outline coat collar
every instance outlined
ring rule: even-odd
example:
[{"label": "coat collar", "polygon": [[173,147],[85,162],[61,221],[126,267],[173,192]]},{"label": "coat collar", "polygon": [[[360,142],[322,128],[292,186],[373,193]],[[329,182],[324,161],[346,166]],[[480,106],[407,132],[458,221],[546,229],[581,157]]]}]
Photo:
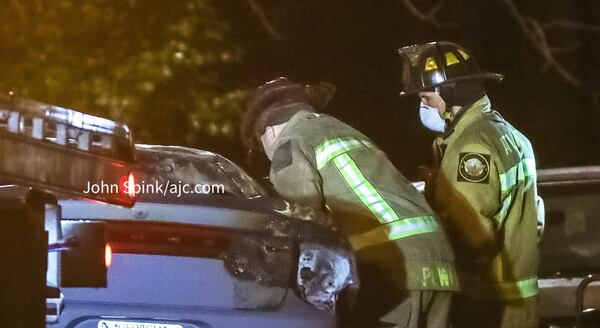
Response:
[{"label": "coat collar", "polygon": [[275,143],[275,148],[278,148],[285,140],[290,127],[296,125],[297,122],[308,115],[319,115],[314,113],[314,108],[307,104],[303,104],[298,103],[298,106],[302,106],[302,108],[290,118],[287,122],[285,126],[281,131]]},{"label": "coat collar", "polygon": [[456,115],[454,119],[448,127],[442,136],[444,140],[451,136],[455,132],[459,132],[463,130],[475,120],[480,117],[482,113],[489,112],[491,111],[491,104],[489,99],[486,94],[484,96],[471,105],[459,111]]}]

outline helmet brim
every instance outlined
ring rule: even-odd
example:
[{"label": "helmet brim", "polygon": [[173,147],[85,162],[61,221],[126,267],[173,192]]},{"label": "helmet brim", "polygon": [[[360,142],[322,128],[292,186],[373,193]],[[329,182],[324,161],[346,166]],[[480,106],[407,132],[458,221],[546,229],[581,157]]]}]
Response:
[{"label": "helmet brim", "polygon": [[279,104],[287,102],[303,102],[310,105],[319,111],[326,107],[326,106],[336,93],[336,87],[330,83],[322,82],[305,85],[289,81],[291,82],[263,90],[252,97],[247,106],[247,110],[242,120],[241,129],[241,133],[242,141],[245,147],[250,149],[255,147],[256,143],[254,131],[257,120],[270,108]]},{"label": "helmet brim", "polygon": [[484,73],[480,74],[459,77],[452,79],[447,80],[439,83],[435,83],[417,90],[413,90],[409,92],[401,91],[399,94],[400,97],[417,94],[417,93],[446,84],[456,82],[476,80],[484,80],[496,82],[502,82],[504,78],[504,75],[497,73]]}]

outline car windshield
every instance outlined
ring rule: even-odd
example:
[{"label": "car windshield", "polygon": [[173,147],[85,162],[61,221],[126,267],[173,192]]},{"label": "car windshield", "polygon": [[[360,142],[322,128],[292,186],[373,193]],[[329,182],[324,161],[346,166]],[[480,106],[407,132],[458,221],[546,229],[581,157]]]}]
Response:
[{"label": "car windshield", "polygon": [[[162,190],[163,195],[179,194],[179,198],[189,198],[204,197],[208,195],[215,196],[235,196],[249,199],[266,196],[266,192],[262,186],[236,165],[227,159],[215,153],[184,147],[170,146],[136,145],[136,161],[139,167],[136,176],[136,184],[142,186],[150,186],[139,193],[139,198],[152,198],[152,194],[158,193],[155,187],[151,190],[150,187],[159,185],[172,188],[175,193],[170,190]],[[184,185],[188,186],[186,190],[182,190]]]}]

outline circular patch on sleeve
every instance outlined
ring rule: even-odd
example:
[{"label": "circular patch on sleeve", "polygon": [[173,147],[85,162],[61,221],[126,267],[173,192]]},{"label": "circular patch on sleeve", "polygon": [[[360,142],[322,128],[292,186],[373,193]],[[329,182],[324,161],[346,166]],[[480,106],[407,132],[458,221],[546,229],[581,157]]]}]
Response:
[{"label": "circular patch on sleeve", "polygon": [[486,154],[476,153],[460,153],[459,157],[458,174],[458,181],[462,181],[478,183],[487,183],[489,180],[490,156]]}]

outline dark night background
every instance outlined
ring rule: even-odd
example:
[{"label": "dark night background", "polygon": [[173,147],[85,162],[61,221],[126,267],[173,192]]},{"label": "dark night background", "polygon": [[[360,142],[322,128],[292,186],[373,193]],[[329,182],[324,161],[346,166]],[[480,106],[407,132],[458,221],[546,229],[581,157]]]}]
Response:
[{"label": "dark night background", "polygon": [[[5,75],[0,81],[1,89],[15,89],[22,95],[123,120],[131,126],[138,142],[186,145],[218,152],[248,168],[237,132],[245,94],[264,81],[283,75],[302,81],[327,80],[339,88],[327,111],[365,133],[379,145],[405,175],[416,179],[416,167],[429,161],[432,135],[422,127],[418,118],[418,99],[398,97],[399,62],[395,50],[403,45],[438,40],[455,41],[469,49],[482,70],[505,73],[505,82],[488,87],[493,107],[532,140],[540,168],[600,164],[600,108],[598,94],[600,83],[600,1],[552,0],[542,2],[498,0],[483,1],[469,0],[444,2],[434,21],[419,18],[409,11],[404,0],[359,1],[275,0],[180,1],[172,3],[157,1],[91,1],[84,6],[75,1],[63,0],[46,4],[10,1],[2,15],[6,24],[0,30],[4,51],[0,63]],[[547,43],[557,62],[577,80],[569,81],[548,65],[533,40]],[[532,40],[519,24],[519,16],[531,25],[546,27],[544,37],[536,33]],[[267,174],[265,159],[250,169],[255,175]],[[440,1],[414,1],[424,13]],[[514,4],[521,15],[516,17],[506,4]],[[551,24],[567,21],[572,24]]]},{"label": "dark night background", "polygon": [[[491,86],[489,91],[494,107],[531,139],[537,153],[539,167],[600,164],[599,141],[600,108],[589,91],[596,91],[600,85],[599,35],[582,33],[558,37],[573,39],[582,44],[575,53],[566,59],[566,64],[587,86],[575,89],[551,71],[543,72],[543,59],[536,53],[505,8],[496,1],[469,1],[461,8],[449,14],[459,18],[463,26],[456,30],[438,29],[415,19],[399,1],[271,1],[263,9],[284,40],[279,42],[268,36],[248,10],[240,10],[241,5],[228,2],[219,9],[235,26],[241,40],[251,51],[240,79],[259,82],[271,76],[286,75],[311,80],[325,79],[338,85],[338,93],[329,107],[330,113],[364,132],[380,145],[398,167],[409,176],[414,176],[417,164],[428,162],[432,135],[423,129],[418,118],[418,102],[417,98],[402,99],[398,97],[396,49],[402,45],[446,39],[460,43],[472,52],[482,69],[506,74],[502,85]],[[600,3],[593,1],[547,1],[542,5],[521,8],[527,14],[534,13],[542,20],[569,18],[600,26]]]}]

